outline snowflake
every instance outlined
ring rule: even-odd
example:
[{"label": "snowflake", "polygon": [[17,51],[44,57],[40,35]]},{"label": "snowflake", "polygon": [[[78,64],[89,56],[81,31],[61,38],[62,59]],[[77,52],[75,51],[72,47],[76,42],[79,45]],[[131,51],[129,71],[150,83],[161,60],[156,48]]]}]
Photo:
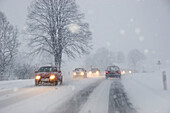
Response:
[{"label": "snowflake", "polygon": [[131,17],[130,22],[134,22],[134,19],[132,18]]},{"label": "snowflake", "polygon": [[149,52],[148,48],[147,50],[146,48],[144,51],[145,54],[148,54]]},{"label": "snowflake", "polygon": [[142,31],[141,30],[140,28],[136,28],[135,31],[136,34],[138,34]]},{"label": "snowflake", "polygon": [[24,31],[25,31],[29,28],[26,26],[25,26],[21,29]]},{"label": "snowflake", "polygon": [[111,46],[110,42],[107,42],[106,44],[109,48]]},{"label": "snowflake", "polygon": [[123,30],[120,30],[120,34],[123,35],[125,34],[125,30],[121,29]]},{"label": "snowflake", "polygon": [[78,33],[80,29],[80,26],[76,24],[70,24],[68,27],[69,31],[72,33]]},{"label": "snowflake", "polygon": [[18,88],[14,87],[16,88],[13,88],[13,91],[16,92],[18,91]]},{"label": "snowflake", "polygon": [[144,37],[142,36],[140,36],[139,39],[140,41],[144,41]]}]

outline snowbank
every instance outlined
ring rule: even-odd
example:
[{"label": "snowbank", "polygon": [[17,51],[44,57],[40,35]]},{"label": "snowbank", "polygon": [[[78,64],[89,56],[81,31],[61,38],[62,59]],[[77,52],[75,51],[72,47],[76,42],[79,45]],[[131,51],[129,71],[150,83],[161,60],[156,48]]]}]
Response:
[{"label": "snowbank", "polygon": [[[158,71],[151,73],[137,73],[130,75],[124,76],[122,82],[128,95],[136,110],[140,113],[169,113],[170,111],[169,104],[170,106],[170,68],[169,68]],[[166,71],[167,78],[167,82],[168,90],[165,91],[163,88],[162,71]]]}]

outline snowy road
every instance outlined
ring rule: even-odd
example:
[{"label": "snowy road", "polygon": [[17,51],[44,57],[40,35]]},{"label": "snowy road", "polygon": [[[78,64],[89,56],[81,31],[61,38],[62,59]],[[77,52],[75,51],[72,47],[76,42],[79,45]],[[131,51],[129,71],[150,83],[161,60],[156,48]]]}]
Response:
[{"label": "snowy road", "polygon": [[[50,113],[108,113],[106,112],[111,113],[115,111],[119,111],[119,113],[127,113],[129,112],[123,112],[128,110],[126,110],[120,111],[119,108],[128,103],[128,98],[123,98],[119,100],[119,104],[121,103],[125,103],[125,104],[118,106],[116,106],[116,101],[111,98],[113,97],[115,98],[113,99],[119,98],[119,94],[120,95],[124,95],[125,93],[121,84],[121,80],[117,79],[113,79],[107,80],[106,81],[104,77],[92,77],[94,78],[82,79],[83,78],[69,79],[65,80],[64,84],[60,86],[39,86],[37,87],[33,86],[33,80],[27,80],[27,86],[25,85],[21,85],[26,81],[12,81],[12,82],[17,84],[9,85],[11,81],[0,83],[1,84],[0,88],[2,89],[0,92],[0,113],[45,113],[43,112]],[[119,89],[121,89],[119,93],[117,94],[113,93]],[[115,104],[114,106],[112,105]]]},{"label": "snowy road", "polygon": [[[103,76],[97,77],[91,77],[86,79],[80,78],[65,78],[63,85],[53,86],[40,86],[34,87],[34,80],[26,80],[8,81],[4,81],[0,82],[0,113],[170,113],[169,104],[170,106],[170,90],[164,91],[162,85],[162,76],[160,76],[160,72],[154,73],[140,73],[129,75],[124,75],[121,80],[115,78],[106,80]],[[168,70],[166,75],[169,75],[170,73]],[[170,86],[170,82],[168,82],[168,86]]]}]

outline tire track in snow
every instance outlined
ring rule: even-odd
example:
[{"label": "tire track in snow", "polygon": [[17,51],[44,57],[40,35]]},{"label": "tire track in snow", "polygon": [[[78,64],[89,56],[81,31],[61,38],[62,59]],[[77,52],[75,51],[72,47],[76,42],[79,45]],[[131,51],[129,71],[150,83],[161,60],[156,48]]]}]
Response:
[{"label": "tire track in snow", "polygon": [[65,103],[59,107],[56,108],[56,111],[51,112],[53,113],[79,113],[79,112],[81,109],[82,105],[84,105],[86,101],[87,101],[89,96],[94,90],[102,81],[101,79],[97,81],[96,82],[91,84],[87,87],[81,90],[76,94],[69,100]]},{"label": "tire track in snow", "polygon": [[123,86],[120,81],[121,80],[114,80],[112,84],[111,83],[109,98],[109,106],[108,113],[136,113],[136,110],[133,108],[131,103],[130,103],[128,98],[124,90]]},{"label": "tire track in snow", "polygon": [[[0,103],[0,109],[16,103],[24,100],[27,99],[31,98],[31,97],[39,95],[50,91],[55,89],[57,88],[51,87],[53,88],[47,87],[42,87],[38,88],[40,87],[35,87],[34,89],[33,87],[33,91],[31,88],[31,91],[20,95],[16,95],[16,96],[8,98],[4,100],[1,100]],[[25,89],[19,90],[21,91],[28,90],[26,87]]]}]

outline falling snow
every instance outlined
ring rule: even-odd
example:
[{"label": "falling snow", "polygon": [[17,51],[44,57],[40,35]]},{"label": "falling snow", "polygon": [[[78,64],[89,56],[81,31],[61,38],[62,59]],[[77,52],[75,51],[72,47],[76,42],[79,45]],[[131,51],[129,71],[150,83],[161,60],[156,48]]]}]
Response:
[{"label": "falling snow", "polygon": [[69,31],[73,33],[78,33],[80,28],[81,27],[76,24],[70,24],[68,27]]},{"label": "falling snow", "polygon": [[145,54],[148,54],[149,52],[148,48],[147,50],[146,48],[144,51]]},{"label": "falling snow", "polygon": [[139,39],[140,41],[144,41],[144,37],[142,36],[140,36]]},{"label": "falling snow", "polygon": [[141,30],[140,28],[135,28],[135,33],[138,34],[142,31]]},{"label": "falling snow", "polygon": [[121,29],[123,30],[120,30],[120,34],[123,35],[125,34],[125,30]]},{"label": "falling snow", "polygon": [[134,22],[134,19],[132,18],[131,17],[130,22]]}]

